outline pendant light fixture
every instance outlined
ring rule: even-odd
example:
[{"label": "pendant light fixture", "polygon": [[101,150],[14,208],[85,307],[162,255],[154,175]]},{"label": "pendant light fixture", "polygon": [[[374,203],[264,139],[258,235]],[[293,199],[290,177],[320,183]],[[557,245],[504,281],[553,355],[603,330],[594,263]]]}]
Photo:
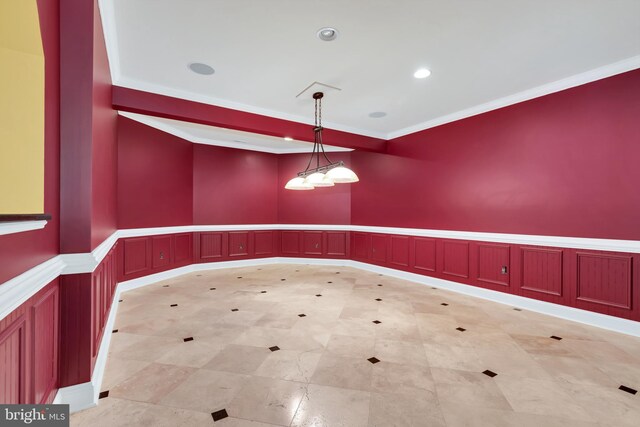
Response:
[{"label": "pendant light fixture", "polygon": [[323,97],[323,92],[317,92],[312,95],[315,103],[314,144],[313,150],[307,166],[304,171],[298,173],[297,176],[288,181],[284,188],[291,190],[311,190],[317,187],[330,187],[338,183],[349,183],[358,182],[359,180],[356,174],[344,165],[343,161],[333,162],[327,156],[323,146],[322,137],[322,108],[321,101]]}]

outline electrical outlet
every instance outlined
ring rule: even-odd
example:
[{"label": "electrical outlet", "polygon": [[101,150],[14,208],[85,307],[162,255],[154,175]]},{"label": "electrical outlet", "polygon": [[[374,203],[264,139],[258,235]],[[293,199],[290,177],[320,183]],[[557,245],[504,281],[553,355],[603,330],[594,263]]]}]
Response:
[{"label": "electrical outlet", "polygon": [[502,266],[501,270],[501,274],[508,274],[508,270],[507,266]]}]

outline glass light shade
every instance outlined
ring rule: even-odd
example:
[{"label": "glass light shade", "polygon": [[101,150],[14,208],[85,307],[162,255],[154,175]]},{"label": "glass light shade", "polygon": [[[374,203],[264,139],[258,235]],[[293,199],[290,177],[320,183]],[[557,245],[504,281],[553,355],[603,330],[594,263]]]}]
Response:
[{"label": "glass light shade", "polygon": [[305,179],[301,177],[296,177],[290,180],[289,180],[285,186],[285,189],[294,190],[313,190],[314,186],[305,181]]},{"label": "glass light shade", "polygon": [[317,172],[306,177],[306,182],[316,187],[327,187],[334,186],[334,182],[323,173]]},{"label": "glass light shade", "polygon": [[330,170],[326,173],[326,177],[327,177],[336,183],[350,183],[357,182],[360,180],[355,173],[351,170],[347,168],[342,166],[338,166]]}]

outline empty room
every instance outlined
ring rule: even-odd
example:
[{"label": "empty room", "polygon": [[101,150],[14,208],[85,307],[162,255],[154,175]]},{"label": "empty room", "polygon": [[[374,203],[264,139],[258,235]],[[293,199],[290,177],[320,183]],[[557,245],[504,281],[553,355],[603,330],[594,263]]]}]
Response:
[{"label": "empty room", "polygon": [[640,420],[640,0],[395,0],[0,0],[0,426],[468,427],[638,427]]}]

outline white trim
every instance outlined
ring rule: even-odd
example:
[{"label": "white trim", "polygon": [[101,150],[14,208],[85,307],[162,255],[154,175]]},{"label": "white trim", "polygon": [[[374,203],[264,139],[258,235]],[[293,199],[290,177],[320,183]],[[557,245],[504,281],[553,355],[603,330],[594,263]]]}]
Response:
[{"label": "white trim", "polygon": [[516,234],[424,229],[414,228],[385,227],[354,225],[283,224],[252,224],[250,225],[200,225],[131,229],[122,229],[117,231],[118,237],[136,237],[165,234],[216,231],[253,230],[323,230],[352,231],[374,233],[406,235],[420,237],[427,237],[492,242],[565,248],[597,250],[632,253],[640,253],[640,241],[590,238]]},{"label": "white trim", "polygon": [[120,56],[118,47],[117,32],[117,28],[115,20],[114,0],[98,0],[98,5],[101,19],[107,54],[111,77],[113,84],[120,79],[121,74],[120,61]]},{"label": "white trim", "polygon": [[0,321],[4,318],[61,274],[65,266],[63,261],[58,255],[5,282],[0,287]]},{"label": "white trim", "polygon": [[38,220],[36,221],[26,221],[4,222],[0,222],[0,235],[5,235],[24,232],[42,229],[46,226],[47,222],[46,220]]},{"label": "white trim", "polygon": [[640,337],[640,322],[615,317],[518,296],[403,271],[345,259],[317,259],[275,257],[269,258],[255,259],[202,264],[194,264],[131,280],[118,284],[98,354],[91,382],[76,385],[59,389],[53,403],[70,404],[70,411],[74,412],[97,405],[108,353],[109,346],[119,300],[122,293],[186,274],[197,271],[275,264],[319,265],[332,266],[347,266],[412,282],[455,292],[572,321],[633,336]]},{"label": "white trim", "polygon": [[462,110],[394,131],[388,133],[385,139],[390,140],[438,126],[501,108],[571,88],[636,69],[640,67],[640,55],[610,64],[543,85],[497,99]]}]

